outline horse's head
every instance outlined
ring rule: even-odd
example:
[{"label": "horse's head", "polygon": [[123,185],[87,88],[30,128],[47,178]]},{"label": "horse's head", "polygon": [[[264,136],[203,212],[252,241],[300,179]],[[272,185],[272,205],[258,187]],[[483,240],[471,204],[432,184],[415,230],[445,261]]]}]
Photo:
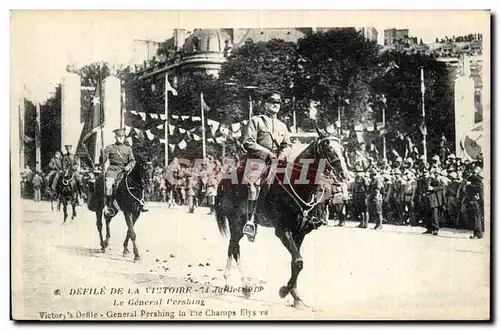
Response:
[{"label": "horse's head", "polygon": [[150,160],[142,157],[143,156],[138,155],[134,158],[136,159],[136,163],[133,170],[130,172],[130,176],[133,180],[141,185],[141,187],[145,187],[148,185],[149,181],[149,176],[148,172],[149,164]]},{"label": "horse's head", "polygon": [[316,156],[321,159],[325,159],[326,163],[326,167],[333,172],[334,177],[339,181],[344,181],[348,176],[348,171],[345,160],[343,154],[343,148],[338,138],[330,134],[324,130],[320,129],[316,127],[318,137],[315,142],[315,148]]}]

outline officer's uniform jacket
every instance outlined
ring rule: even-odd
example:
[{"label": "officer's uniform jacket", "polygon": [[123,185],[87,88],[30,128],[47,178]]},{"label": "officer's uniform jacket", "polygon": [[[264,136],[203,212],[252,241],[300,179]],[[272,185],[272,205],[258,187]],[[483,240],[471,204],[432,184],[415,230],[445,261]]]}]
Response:
[{"label": "officer's uniform jacket", "polygon": [[266,114],[254,116],[250,119],[243,136],[242,142],[244,147],[247,151],[250,158],[257,158],[265,161],[271,153],[276,155],[281,151],[292,146],[288,131],[286,124],[281,121],[275,116],[272,117]]},{"label": "officer's uniform jacket", "polygon": [[109,159],[110,164],[106,172],[106,177],[117,179],[119,173],[126,171],[130,171],[134,168],[136,163],[131,147],[124,144],[119,144],[115,143],[106,147],[103,153],[103,157],[102,161],[103,165]]},{"label": "officer's uniform jacket", "polygon": [[368,191],[368,199],[369,201],[378,202],[382,202],[382,193],[384,188],[384,184],[381,178],[377,176],[371,180]]}]

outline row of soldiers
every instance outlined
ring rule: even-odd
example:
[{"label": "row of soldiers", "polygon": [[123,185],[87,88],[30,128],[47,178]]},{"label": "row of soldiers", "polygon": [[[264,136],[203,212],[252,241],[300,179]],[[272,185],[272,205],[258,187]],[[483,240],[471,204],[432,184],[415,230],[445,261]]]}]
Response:
[{"label": "row of soldiers", "polygon": [[442,165],[439,156],[433,156],[429,165],[422,156],[415,163],[410,156],[404,160],[399,156],[392,165],[385,160],[378,165],[368,162],[368,170],[360,171],[353,171],[350,179],[343,189],[337,189],[337,198],[335,192],[331,194],[334,206],[334,212],[339,214],[340,219],[339,226],[343,225],[345,216],[341,211],[343,202],[348,213],[352,219],[360,220],[359,228],[367,228],[368,219],[376,221],[375,229],[382,229],[382,222],[387,222],[403,225],[418,225],[423,224],[426,228],[425,234],[437,235],[442,224],[451,227],[473,229],[475,234],[470,238],[482,238],[484,231],[483,208],[482,159],[472,162],[460,160],[451,153]]}]

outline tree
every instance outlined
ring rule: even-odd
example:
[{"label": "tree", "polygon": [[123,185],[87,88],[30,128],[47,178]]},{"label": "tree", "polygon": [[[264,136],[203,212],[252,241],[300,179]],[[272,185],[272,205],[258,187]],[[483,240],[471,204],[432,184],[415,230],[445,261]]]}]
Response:
[{"label": "tree", "polygon": [[[299,108],[302,104],[298,99],[297,83],[298,79],[298,58],[295,43],[277,39],[273,39],[266,42],[254,42],[248,39],[242,47],[235,50],[222,66],[219,77],[223,98],[220,109],[221,113],[230,113],[226,120],[230,122],[237,122],[248,118],[249,108],[249,93],[252,93],[253,105],[253,113],[257,113],[263,109],[261,101],[264,93],[275,90],[284,94],[285,103],[279,115],[283,117],[291,118],[293,106],[301,112]],[[254,86],[259,87],[252,92],[244,89],[243,86]]]},{"label": "tree", "polygon": [[47,169],[49,161],[54,153],[58,150],[60,150],[61,142],[61,85],[58,85],[54,93],[40,106],[41,146],[41,163],[42,169]]},{"label": "tree", "polygon": [[444,63],[436,61],[434,57],[418,54],[412,55],[394,52],[389,52],[382,55],[382,59],[394,59],[400,68],[385,76],[380,81],[378,91],[386,95],[387,101],[386,119],[392,129],[398,129],[402,132],[410,134],[413,141],[421,141],[422,137],[419,127],[422,112],[420,68],[424,66],[425,90],[425,99],[426,121],[428,134],[427,143],[429,154],[439,147],[438,140],[443,132],[451,144],[454,139],[454,102],[453,75]]},{"label": "tree", "polygon": [[302,38],[298,43],[298,54],[304,61],[304,79],[299,82],[300,98],[319,101],[319,121],[323,123],[331,123],[337,119],[337,110],[339,106],[343,106],[342,122],[354,123],[352,122],[363,120],[366,114],[371,95],[371,81],[376,77],[379,70],[378,48],[377,43],[366,39],[353,28],[340,28],[314,34]]}]

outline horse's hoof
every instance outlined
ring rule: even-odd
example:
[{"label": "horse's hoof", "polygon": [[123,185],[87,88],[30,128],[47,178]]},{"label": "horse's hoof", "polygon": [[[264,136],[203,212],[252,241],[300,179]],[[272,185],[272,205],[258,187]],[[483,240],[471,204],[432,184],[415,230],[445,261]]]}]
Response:
[{"label": "horse's hoof", "polygon": [[101,247],[100,251],[101,253],[105,253],[106,251],[107,250],[103,247]]},{"label": "horse's hoof", "polygon": [[135,263],[136,262],[141,260],[141,257],[138,255],[137,254],[134,258]]},{"label": "horse's hoof", "polygon": [[129,255],[130,253],[130,251],[128,250],[124,250],[123,253],[123,257],[125,257]]},{"label": "horse's hoof", "polygon": [[251,296],[251,288],[249,287],[244,287],[242,291],[243,294],[245,298],[250,298]]},{"label": "horse's hoof", "polygon": [[288,287],[286,286],[282,286],[279,291],[279,294],[280,298],[284,298],[288,295],[290,291]]},{"label": "horse's hoof", "polygon": [[295,299],[293,305],[293,307],[297,309],[302,310],[306,309],[306,307],[304,303],[299,299]]}]

